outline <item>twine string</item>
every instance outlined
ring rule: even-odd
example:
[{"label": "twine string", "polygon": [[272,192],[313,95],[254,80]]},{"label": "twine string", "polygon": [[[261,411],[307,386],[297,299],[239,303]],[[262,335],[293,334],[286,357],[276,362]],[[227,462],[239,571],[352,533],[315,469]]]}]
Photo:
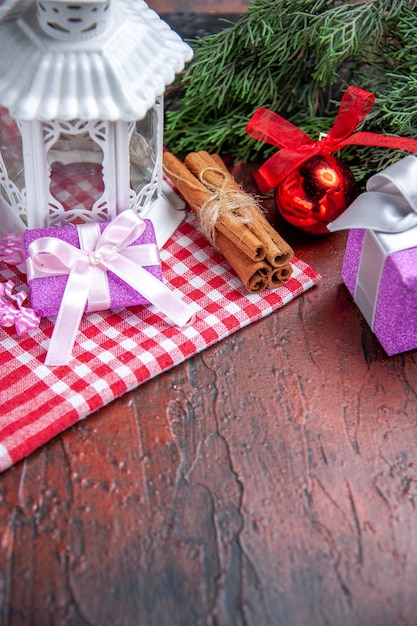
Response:
[{"label": "twine string", "polygon": [[[205,167],[199,174],[199,179],[211,193],[211,197],[206,200],[201,207],[199,213],[200,224],[202,229],[211,243],[215,246],[216,234],[216,225],[219,219],[224,216],[229,218],[240,224],[249,224],[253,219],[253,209],[258,207],[254,199],[242,190],[240,191],[230,188],[228,184],[228,174],[220,169],[215,167]],[[219,186],[214,185],[207,180],[207,176],[209,172],[221,175],[221,182]]]},{"label": "twine string", "polygon": [[[257,211],[262,212],[255,198],[243,191],[232,189],[228,183],[229,174],[223,170],[217,167],[207,166],[199,172],[198,179],[205,187],[211,195],[198,209],[198,217],[201,228],[207,238],[214,247],[216,247],[216,225],[221,218],[225,217],[241,224],[248,224],[252,222],[254,209]],[[208,180],[208,173],[213,173],[221,176],[221,182],[219,186],[215,185]],[[175,178],[186,184],[190,188],[201,190],[197,185],[193,185],[189,180],[186,180],[179,175],[175,174],[174,181],[175,185]],[[170,174],[169,169],[164,166],[164,169],[169,178]]]}]

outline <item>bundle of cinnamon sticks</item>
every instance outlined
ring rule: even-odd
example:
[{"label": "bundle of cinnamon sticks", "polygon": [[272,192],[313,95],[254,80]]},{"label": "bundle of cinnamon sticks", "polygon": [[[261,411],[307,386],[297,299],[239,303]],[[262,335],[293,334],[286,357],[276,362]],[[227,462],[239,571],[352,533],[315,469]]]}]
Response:
[{"label": "bundle of cinnamon sticks", "polygon": [[169,152],[163,153],[163,166],[165,172],[199,220],[202,230],[229,263],[250,293],[256,293],[268,287],[277,288],[290,277],[292,272],[290,261],[294,254],[292,249],[268,222],[260,211],[254,198],[249,194],[245,193],[229,172],[223,160],[217,155],[210,155],[206,150],[188,154],[183,162]]}]

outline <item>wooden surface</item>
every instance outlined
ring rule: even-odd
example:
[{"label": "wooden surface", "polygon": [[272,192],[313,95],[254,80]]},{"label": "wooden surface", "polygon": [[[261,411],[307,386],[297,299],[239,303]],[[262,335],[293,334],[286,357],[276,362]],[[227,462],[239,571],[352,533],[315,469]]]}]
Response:
[{"label": "wooden surface", "polygon": [[[323,275],[320,284],[279,311],[241,331],[127,395],[72,428],[0,476],[0,626],[406,626],[417,624],[417,408],[417,352],[387,358],[339,279],[347,234],[341,233],[313,239],[295,232],[277,220],[272,201],[265,205],[282,234],[294,247],[297,254]],[[251,178],[243,170],[242,181],[251,191]]]},{"label": "wooden surface", "polygon": [[254,324],[132,392],[72,428],[0,477],[0,573],[1,625],[114,626],[233,625],[274,626],[391,626],[417,623],[417,503],[416,352],[386,358],[339,279],[346,235],[340,233],[321,238],[301,236],[279,224],[280,231],[295,247],[297,254],[323,274],[319,285],[266,319]]}]

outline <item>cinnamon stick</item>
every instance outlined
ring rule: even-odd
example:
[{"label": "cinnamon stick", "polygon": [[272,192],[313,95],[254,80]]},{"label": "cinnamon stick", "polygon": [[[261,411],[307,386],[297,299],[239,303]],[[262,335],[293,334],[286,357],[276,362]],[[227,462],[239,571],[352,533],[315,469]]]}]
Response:
[{"label": "cinnamon stick", "polygon": [[[216,232],[216,244],[220,252],[229,263],[249,293],[256,293],[268,287],[268,274],[271,268],[269,264],[263,261],[253,261],[237,247],[233,243],[223,232]],[[199,209],[211,195],[207,189],[188,169],[182,162],[169,152],[164,152],[163,157],[163,163],[165,171],[180,193],[189,205],[192,211],[198,216]]]},{"label": "cinnamon stick", "polygon": [[219,250],[235,272],[249,293],[257,293],[268,287],[268,275],[271,269],[270,265],[264,261],[260,261],[256,262],[252,261],[235,246],[231,242],[222,232],[217,232],[216,242]]},{"label": "cinnamon stick", "polygon": [[170,179],[189,206],[193,213],[198,214],[198,210],[210,197],[210,193],[203,183],[201,183],[179,159],[169,152],[163,152],[163,166],[165,171]]},{"label": "cinnamon stick", "polygon": [[[265,249],[265,257],[273,267],[279,267],[286,264],[290,261],[294,254],[292,249],[284,239],[273,228],[258,209],[255,203],[245,207],[250,213],[250,222],[244,226],[244,230],[252,232],[255,237],[262,242]],[[219,155],[210,155],[206,150],[187,154],[184,162],[191,172],[198,177],[202,174],[205,180],[211,185],[220,186],[226,175],[227,185],[228,189],[237,193],[242,191],[240,186],[229,172],[223,161]],[[239,214],[239,208],[235,212]],[[219,221],[219,227],[221,222],[221,217]]]},{"label": "cinnamon stick", "polygon": [[211,155],[210,153],[211,158],[216,162],[216,164],[226,172],[229,173],[228,167],[227,166],[220,155],[216,153],[212,153]]},{"label": "cinnamon stick", "polygon": [[[195,213],[207,202],[212,198],[213,194],[182,162],[169,152],[163,153],[163,163],[164,169],[180,193]],[[223,215],[216,223],[216,230],[222,232],[236,246],[253,261],[259,261],[265,259],[265,250],[262,241],[243,224],[238,222],[228,215]]]},{"label": "cinnamon stick", "polygon": [[221,167],[219,161],[222,160],[218,154],[215,158],[206,151],[200,151],[198,152],[192,152],[187,155],[184,160],[185,164],[194,175],[198,177],[201,173],[206,181],[216,187],[219,187],[226,176],[228,187],[241,192],[242,190],[223,162]]},{"label": "cinnamon stick", "polygon": [[290,263],[286,263],[288,264],[276,268],[272,268],[268,275],[268,286],[272,288],[276,288],[280,286],[289,279],[292,273],[292,267]]},{"label": "cinnamon stick", "polygon": [[[269,223],[262,215],[259,211],[254,217],[253,228],[257,235],[261,240],[270,238],[274,245],[269,247],[266,256],[274,267],[279,267],[288,263],[294,255],[292,248],[289,245],[273,227]],[[274,256],[274,248],[276,252]]]},{"label": "cinnamon stick", "polygon": [[[249,293],[256,293],[268,287],[277,288],[291,276],[292,268],[289,262],[293,255],[292,249],[270,225],[259,210],[255,202],[241,188],[230,173],[219,155],[210,155],[204,151],[187,155],[184,164],[169,152],[163,153],[163,165],[165,171],[198,218],[203,221],[203,212],[208,209],[209,202],[228,202],[231,196],[233,200],[232,208],[233,214],[221,213],[222,206],[213,206],[215,225],[213,242],[234,270]],[[236,219],[236,215],[245,218],[240,222]],[[261,259],[259,252],[262,247]]]}]

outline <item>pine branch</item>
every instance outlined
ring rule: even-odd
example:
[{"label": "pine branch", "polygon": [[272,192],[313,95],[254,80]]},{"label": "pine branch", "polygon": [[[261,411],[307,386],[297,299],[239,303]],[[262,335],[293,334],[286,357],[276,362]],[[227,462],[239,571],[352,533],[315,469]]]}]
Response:
[{"label": "pine branch", "polygon": [[[379,132],[417,136],[417,110],[415,64],[414,60],[417,41],[417,15],[414,1],[396,0],[354,0],[341,3],[336,0],[252,0],[248,10],[238,21],[219,33],[192,41],[195,54],[194,59],[167,97],[165,140],[172,151],[181,156],[188,152],[204,149],[226,153],[235,159],[251,160],[257,156],[271,153],[271,147],[249,138],[244,127],[254,111],[261,106],[277,111],[315,138],[330,127],[336,114],[341,95],[349,84],[355,84],[374,92],[377,97],[375,108],[365,122],[367,129]],[[367,173],[382,156],[371,157],[372,150],[356,150],[356,159],[363,159],[358,167],[362,174]],[[347,159],[355,161],[355,149],[349,149]],[[389,158],[399,158],[394,152]]]}]

